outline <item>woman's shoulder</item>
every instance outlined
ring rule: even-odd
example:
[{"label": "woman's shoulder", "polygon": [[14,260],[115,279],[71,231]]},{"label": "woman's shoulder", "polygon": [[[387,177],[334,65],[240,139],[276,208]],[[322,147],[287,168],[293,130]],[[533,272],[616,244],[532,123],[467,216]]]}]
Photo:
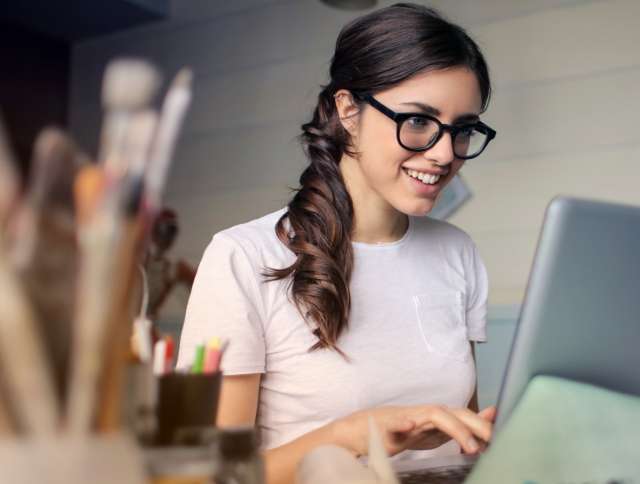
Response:
[{"label": "woman's shoulder", "polygon": [[275,232],[275,227],[280,218],[286,213],[286,208],[283,208],[246,222],[240,223],[224,229],[214,234],[214,237],[225,237],[240,241],[266,238],[276,237]]},{"label": "woman's shoulder", "polygon": [[223,245],[237,249],[239,249],[251,258],[257,257],[261,259],[268,258],[280,258],[286,255],[287,249],[278,238],[275,231],[277,223],[286,212],[286,208],[283,208],[246,222],[240,223],[216,232],[213,236],[209,246]]}]

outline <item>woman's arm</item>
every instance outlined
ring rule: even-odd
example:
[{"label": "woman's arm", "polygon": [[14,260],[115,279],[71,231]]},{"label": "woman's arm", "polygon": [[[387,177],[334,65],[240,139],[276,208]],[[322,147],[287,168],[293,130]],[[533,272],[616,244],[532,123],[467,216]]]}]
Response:
[{"label": "woman's arm", "polygon": [[[223,377],[220,399],[217,416],[217,425],[221,428],[240,425],[254,425],[256,418],[261,374],[236,375]],[[295,471],[298,463],[307,452],[320,445],[327,444],[336,444],[340,445],[338,437],[334,434],[334,425],[327,425],[307,434],[286,445],[265,452],[266,480],[268,484],[292,483],[295,479]]]},{"label": "woman's arm", "polygon": [[254,426],[256,418],[259,392],[259,387],[261,374],[246,374],[248,375],[227,376],[223,376],[216,420],[216,424],[221,428],[233,426],[245,425]]},{"label": "woman's arm", "polygon": [[[406,449],[435,448],[453,437],[467,453],[476,453],[479,448],[476,437],[483,441],[491,440],[491,422],[483,413],[476,414],[467,409],[451,409],[439,406],[424,405],[409,407],[383,407],[360,411],[316,429],[284,445],[265,452],[266,482],[270,484],[290,484],[294,482],[296,469],[302,458],[311,450],[321,445],[330,444],[342,446],[356,455],[366,455],[368,440],[368,418],[373,417],[383,436],[387,451],[391,456]],[[223,380],[217,422],[220,427],[239,425],[255,425],[260,379],[260,374],[225,376]]]}]

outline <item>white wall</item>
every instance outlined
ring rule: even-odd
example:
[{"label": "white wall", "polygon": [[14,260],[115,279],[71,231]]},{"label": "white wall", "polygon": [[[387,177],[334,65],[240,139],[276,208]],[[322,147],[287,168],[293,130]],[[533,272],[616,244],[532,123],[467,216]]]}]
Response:
[{"label": "white wall", "polygon": [[[545,206],[555,194],[567,194],[640,204],[640,143],[635,122],[640,112],[640,50],[640,3],[636,0],[520,0],[438,0],[427,2],[467,28],[488,57],[494,84],[494,98],[485,119],[499,134],[482,158],[470,161],[462,172],[475,197],[450,220],[473,235],[487,264],[491,281],[491,307],[516,307],[521,302]],[[314,0],[175,0],[173,20],[81,43],[73,50],[70,117],[73,131],[90,148],[94,148],[100,122],[99,99],[100,80],[106,61],[121,54],[142,55],[154,61],[170,76],[182,65],[191,65],[195,72],[195,101],[176,157],[166,201],[180,212],[183,231],[176,253],[196,263],[213,232],[281,207],[289,197],[286,186],[295,186],[305,161],[295,140],[300,124],[309,118],[320,84],[325,82],[333,44],[341,25],[356,15],[331,9]]]},{"label": "white wall", "polygon": [[[551,196],[560,193],[639,203],[640,193],[636,186],[640,174],[639,143],[635,122],[640,104],[636,89],[640,82],[640,28],[640,2],[633,0],[578,1],[443,0],[428,2],[468,28],[483,48],[490,65],[495,88],[493,101],[485,119],[500,133],[483,157],[468,163],[462,174],[476,195],[451,221],[473,234],[489,267],[491,278],[491,304],[518,304],[522,297],[544,209]],[[100,123],[99,98],[100,77],[107,60],[121,54],[143,55],[155,61],[171,77],[180,66],[191,65],[196,72],[195,101],[182,139],[168,189],[167,202],[180,210],[183,232],[177,252],[196,263],[212,232],[279,207],[288,199],[287,186],[294,186],[305,161],[295,140],[300,124],[309,117],[319,85],[325,81],[332,45],[341,25],[355,14],[329,9],[315,0],[247,0],[233,2],[176,0],[173,20],[82,43],[74,47],[70,113],[73,131],[93,149]]]}]

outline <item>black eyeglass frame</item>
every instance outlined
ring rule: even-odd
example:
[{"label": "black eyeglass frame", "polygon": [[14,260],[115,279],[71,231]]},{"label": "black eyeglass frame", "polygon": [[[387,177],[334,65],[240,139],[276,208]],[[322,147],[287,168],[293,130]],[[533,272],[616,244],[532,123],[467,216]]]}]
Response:
[{"label": "black eyeglass frame", "polygon": [[[397,125],[396,134],[397,141],[403,148],[413,152],[422,152],[427,150],[434,146],[440,139],[445,131],[449,131],[451,135],[454,154],[457,158],[466,160],[474,158],[480,155],[485,149],[491,140],[495,138],[497,132],[493,129],[481,121],[456,125],[451,125],[443,123],[435,117],[424,113],[417,113],[405,112],[399,113],[392,110],[376,100],[373,96],[366,94],[352,93],[356,98],[366,102],[380,112],[394,121]],[[418,117],[427,119],[435,122],[439,128],[437,136],[429,143],[423,147],[417,148],[406,147],[402,142],[400,134],[402,124],[407,118]],[[458,133],[470,127],[473,127],[487,136],[483,145],[479,152],[470,156],[459,156],[455,151],[455,139]]]}]

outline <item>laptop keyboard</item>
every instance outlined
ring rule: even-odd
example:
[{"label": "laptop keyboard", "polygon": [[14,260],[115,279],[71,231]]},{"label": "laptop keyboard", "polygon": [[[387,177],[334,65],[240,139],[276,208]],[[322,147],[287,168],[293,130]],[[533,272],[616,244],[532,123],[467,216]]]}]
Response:
[{"label": "laptop keyboard", "polygon": [[418,470],[399,474],[400,484],[458,484],[462,483],[471,471],[472,466],[463,465],[461,466],[437,468]]}]

